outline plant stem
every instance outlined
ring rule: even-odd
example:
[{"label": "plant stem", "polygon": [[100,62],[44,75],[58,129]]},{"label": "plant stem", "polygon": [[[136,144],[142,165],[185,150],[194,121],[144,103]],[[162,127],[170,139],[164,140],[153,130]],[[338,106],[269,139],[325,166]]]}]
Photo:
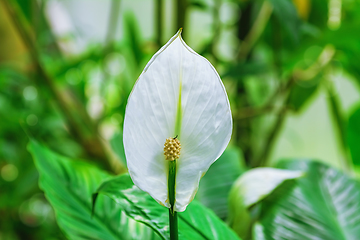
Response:
[{"label": "plant stem", "polygon": [[285,120],[287,111],[288,109],[288,105],[290,98],[290,93],[291,89],[295,82],[294,83],[294,78],[289,78],[288,82],[284,88],[287,93],[286,100],[285,98],[284,104],[278,113],[278,115],[275,121],[274,125],[269,134],[262,152],[253,166],[254,167],[266,166],[268,158],[275,143],[275,140],[279,134]]},{"label": "plant stem", "polygon": [[278,116],[272,129],[266,141],[264,149],[258,160],[257,162],[256,160],[256,167],[258,167],[265,166],[267,162],[268,157],[271,151],[274,144],[275,144],[275,140],[279,134],[284,122],[286,115],[287,109],[287,105],[285,104],[278,114]]},{"label": "plant stem", "polygon": [[241,44],[241,47],[237,55],[238,60],[241,62],[246,60],[246,58],[254,45],[261,35],[264,30],[267,23],[272,13],[273,9],[271,5],[268,1],[264,1],[256,19],[250,30],[244,40]]},{"label": "plant stem", "polygon": [[169,209],[169,217],[170,233],[170,239],[173,240],[178,240],[178,225],[177,212],[174,211],[173,214],[171,211],[173,210]]},{"label": "plant stem", "polygon": [[169,165],[168,186],[168,190],[170,206],[169,213],[169,217],[170,235],[170,239],[173,240],[177,240],[178,238],[178,228],[177,217],[177,213],[178,212],[174,211],[175,197],[176,174],[176,162],[177,160],[173,161],[169,161]]}]

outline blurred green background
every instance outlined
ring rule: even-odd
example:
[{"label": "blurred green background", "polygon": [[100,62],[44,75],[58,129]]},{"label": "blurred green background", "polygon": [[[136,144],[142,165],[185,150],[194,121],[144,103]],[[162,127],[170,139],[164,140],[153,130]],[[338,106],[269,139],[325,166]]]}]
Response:
[{"label": "blurred green background", "polygon": [[38,173],[26,147],[30,137],[43,143],[56,152],[66,156],[87,159],[109,172],[118,173],[126,171],[126,165],[122,143],[122,126],[126,102],[133,85],[149,59],[179,28],[183,26],[183,38],[191,48],[208,59],[215,66],[223,81],[229,97],[234,119],[234,130],[229,149],[249,168],[260,166],[271,166],[281,159],[290,158],[309,158],[323,161],[355,177],[360,161],[360,100],[360,0],[210,0],[148,0],[78,1],[38,0],[0,0],[0,239],[66,239],[56,223],[53,211],[38,187]]}]

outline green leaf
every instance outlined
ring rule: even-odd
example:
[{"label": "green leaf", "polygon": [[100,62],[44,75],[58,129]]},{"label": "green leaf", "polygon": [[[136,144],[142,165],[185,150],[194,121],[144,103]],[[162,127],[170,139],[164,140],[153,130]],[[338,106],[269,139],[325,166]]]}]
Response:
[{"label": "green leaf", "polygon": [[138,24],[136,18],[132,13],[128,12],[127,11],[124,18],[124,22],[125,26],[124,26],[127,46],[130,49],[137,64],[141,64],[142,61],[145,55],[144,54],[141,45],[141,39],[142,39]]},{"label": "green leaf", "polygon": [[242,62],[234,64],[229,65],[229,66],[224,72],[221,77],[224,78],[228,77],[232,77],[240,81],[244,79],[245,77],[250,76],[263,74],[269,72],[269,66],[262,62],[257,62],[253,61],[255,62],[246,62],[242,63]]},{"label": "green leaf", "polygon": [[274,14],[278,19],[279,21],[290,34],[291,37],[294,42],[298,42],[300,38],[300,34],[299,36],[300,31],[301,21],[298,15],[295,7],[292,1],[290,0],[269,0],[272,5],[274,9]]},{"label": "green leaf", "polygon": [[[250,208],[275,192],[280,192],[278,190],[286,186],[286,182],[303,176],[303,172],[299,171],[282,170],[273,168],[256,168],[248,171],[238,178],[231,190],[229,197],[229,221],[230,225],[238,234],[240,236],[244,238],[248,238],[251,230],[251,225],[253,220],[251,215]],[[284,195],[283,191],[280,195]]]},{"label": "green leaf", "polygon": [[117,133],[111,138],[110,143],[112,149],[115,153],[120,159],[122,163],[126,166],[126,159],[123,142],[123,136],[122,131]]},{"label": "green leaf", "polygon": [[[327,89],[328,99],[327,97],[328,102],[328,106],[332,117],[334,122],[335,129],[337,130],[338,136],[343,148],[343,149],[347,149],[346,132],[346,130],[345,123],[341,106],[340,100],[333,88],[335,88],[331,85],[329,85]],[[341,161],[348,162],[345,158]],[[350,167],[348,164],[348,169],[350,169]]]},{"label": "green leaf", "polygon": [[264,233],[264,228],[260,223],[256,222],[253,226],[252,233],[252,239],[257,240],[264,240],[266,239]]},{"label": "green leaf", "polygon": [[359,146],[360,132],[360,108],[357,108],[351,115],[349,118],[346,130],[346,140],[349,147],[353,163],[357,166],[360,166],[360,150]]},{"label": "green leaf", "polygon": [[[360,212],[360,185],[358,181],[352,179],[335,169],[318,162],[310,161],[287,161],[280,163],[280,167],[292,170],[300,170],[306,172],[306,176],[297,181],[298,186],[294,188],[291,194],[277,202],[274,207],[265,213],[260,222],[263,226],[263,233],[266,239],[325,239],[329,240],[356,239],[360,236],[360,220],[359,216]],[[261,234],[256,235],[261,236]]]},{"label": "green leaf", "polygon": [[317,78],[309,81],[301,81],[301,85],[299,84],[295,84],[291,89],[290,95],[289,98],[289,107],[290,107],[295,111],[299,111],[303,109],[304,109],[305,105],[312,99],[316,92],[318,88],[319,79]]},{"label": "green leaf", "polygon": [[196,195],[196,199],[216,213],[216,215],[222,219],[226,219],[228,212],[228,197],[231,187],[235,181],[245,170],[245,166],[243,160],[242,154],[237,148],[228,147],[218,160],[214,162],[205,175],[201,180],[198,191]]},{"label": "green leaf", "polygon": [[[112,199],[125,211],[127,215],[139,222],[145,223],[158,233],[164,239],[169,239],[168,214],[168,209],[162,206],[154,200],[151,196],[137,188],[132,182],[128,174],[115,177],[103,183],[98,189],[93,198],[95,213],[97,212],[98,206],[95,206],[95,201],[100,194],[104,194]],[[239,239],[233,231],[211,211],[198,202],[194,200],[187,208],[185,212],[178,213],[179,239]]]},{"label": "green leaf", "polygon": [[209,10],[211,9],[205,1],[201,0],[191,0],[188,2],[189,6],[191,6],[200,10],[204,11]]},{"label": "green leaf", "polygon": [[54,153],[34,141],[30,141],[28,148],[33,156],[35,163],[40,175],[39,183],[40,187],[45,193],[46,197],[54,209],[56,214],[57,221],[60,227],[64,232],[68,239],[104,239],[108,240],[115,239],[152,239],[157,236],[150,228],[129,218],[122,212],[117,204],[109,198],[104,197],[98,198],[98,211],[91,217],[92,202],[91,199],[92,194],[103,180],[111,177],[110,175],[92,165],[82,161],[72,160]]}]

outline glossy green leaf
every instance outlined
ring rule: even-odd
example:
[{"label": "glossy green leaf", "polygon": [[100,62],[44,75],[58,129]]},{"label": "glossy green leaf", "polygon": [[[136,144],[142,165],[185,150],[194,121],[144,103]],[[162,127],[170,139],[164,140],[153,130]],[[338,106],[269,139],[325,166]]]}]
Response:
[{"label": "glossy green leaf", "polygon": [[[154,200],[151,196],[137,188],[132,182],[128,174],[115,177],[103,183],[94,195],[94,210],[95,214],[99,208],[96,200],[99,195],[104,194],[113,199],[126,213],[129,216],[137,221],[144,223],[151,227],[165,239],[169,239],[168,214],[168,209],[162,206]],[[233,231],[211,211],[198,202],[197,201],[193,201],[184,212],[178,213],[179,239],[222,239],[226,240],[235,239],[239,239]]]},{"label": "glossy green leaf", "polygon": [[353,163],[357,166],[360,166],[360,149],[359,145],[360,133],[360,108],[357,108],[350,116],[348,122],[346,130],[346,137],[347,143],[349,147]]},{"label": "glossy green leaf", "polygon": [[[341,240],[358,239],[360,235],[360,183],[350,178],[344,174],[333,168],[317,162],[309,161],[287,161],[279,164],[280,167],[292,170],[298,170],[306,172],[306,176],[297,181],[298,184],[288,196],[280,200],[270,209],[264,214],[260,222],[263,227],[263,233],[266,239],[291,239],[298,240],[316,239]],[[258,232],[256,235],[261,236]]]},{"label": "glossy green leaf", "polygon": [[245,166],[243,160],[242,153],[237,149],[233,147],[228,147],[222,155],[209,169],[205,176],[201,179],[199,188],[195,198],[207,207],[214,211],[218,217],[222,219],[226,219],[228,212],[228,195],[230,191],[231,187],[235,181],[245,170]]},{"label": "glossy green leaf", "polygon": [[271,168],[256,168],[248,171],[238,178],[238,180],[234,183],[229,196],[229,220],[230,225],[238,234],[240,236],[247,239],[251,230],[251,225],[253,220],[249,209],[257,203],[268,197],[280,188],[284,187],[286,182],[303,176],[302,171],[294,171]]},{"label": "glossy green leaf", "polygon": [[155,239],[159,237],[148,227],[129,218],[122,212],[117,204],[109,198],[104,197],[98,198],[98,211],[91,217],[92,202],[91,199],[92,194],[103,180],[112,176],[100,170],[94,166],[82,161],[72,160],[54,153],[34,141],[31,141],[28,148],[33,156],[35,163],[40,175],[39,183],[40,187],[45,193],[46,197],[54,209],[56,214],[57,221],[60,227],[64,232],[68,239],[104,239],[108,240],[115,239]]}]

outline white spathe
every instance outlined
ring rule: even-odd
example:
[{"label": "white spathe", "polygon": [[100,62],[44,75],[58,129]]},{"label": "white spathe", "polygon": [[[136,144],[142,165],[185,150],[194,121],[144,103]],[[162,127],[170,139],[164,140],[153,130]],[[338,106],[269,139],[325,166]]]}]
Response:
[{"label": "white spathe", "polygon": [[[230,140],[232,129],[232,120],[229,102],[224,86],[218,74],[212,65],[203,57],[194,52],[181,38],[181,29],[152,58],[146,66],[136,83],[128,100],[124,121],[123,140],[129,173],[135,185],[152,196],[158,203],[170,208],[167,183],[168,167],[168,162],[165,158],[163,150],[166,139],[178,135],[181,145],[180,157],[177,161],[177,165],[175,197],[175,211],[182,212],[193,199],[197,191],[201,177],[205,174],[210,166],[224,151]],[[176,122],[178,118],[181,126],[180,130],[176,133]]]}]

